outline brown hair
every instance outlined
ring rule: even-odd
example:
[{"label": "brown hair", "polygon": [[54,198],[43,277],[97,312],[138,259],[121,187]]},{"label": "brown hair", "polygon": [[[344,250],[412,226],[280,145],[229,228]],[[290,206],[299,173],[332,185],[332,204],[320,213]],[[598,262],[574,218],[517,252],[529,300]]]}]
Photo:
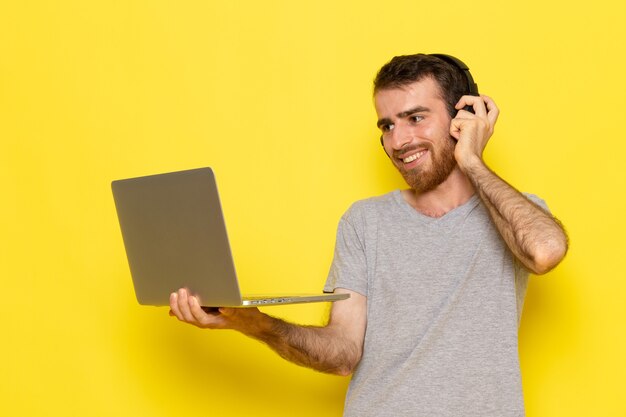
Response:
[{"label": "brown hair", "polygon": [[453,118],[457,112],[455,106],[462,96],[468,93],[467,80],[460,69],[437,57],[425,54],[414,54],[394,57],[379,70],[374,80],[374,94],[381,90],[399,88],[403,87],[431,76],[436,82],[440,89],[441,98],[445,101],[449,113]]}]

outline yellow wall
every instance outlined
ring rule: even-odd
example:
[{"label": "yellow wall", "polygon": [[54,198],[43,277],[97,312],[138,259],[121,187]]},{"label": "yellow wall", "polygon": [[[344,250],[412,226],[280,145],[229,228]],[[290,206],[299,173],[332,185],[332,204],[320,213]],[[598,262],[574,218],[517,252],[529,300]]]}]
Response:
[{"label": "yellow wall", "polygon": [[[403,185],[379,147],[370,89],[375,70],[395,54],[445,51],[468,62],[482,92],[494,97],[503,112],[486,156],[490,165],[519,188],[542,195],[570,231],[572,245],[567,260],[552,273],[531,281],[520,335],[523,378],[528,416],[625,416],[624,381],[626,366],[625,238],[626,186],[624,122],[626,15],[624,3],[616,0],[581,1],[369,1],[4,1],[0,6],[0,256],[2,341],[0,347],[0,416],[179,416],[184,415],[339,416],[347,379],[318,374],[284,362],[265,347],[236,333],[200,331],[168,317],[167,310],[136,305],[109,186],[112,179],[209,165],[216,169],[236,259],[244,290],[315,291],[321,288],[331,259],[337,220],[350,203]],[[270,311],[301,323],[319,323],[324,305],[275,308]]]}]

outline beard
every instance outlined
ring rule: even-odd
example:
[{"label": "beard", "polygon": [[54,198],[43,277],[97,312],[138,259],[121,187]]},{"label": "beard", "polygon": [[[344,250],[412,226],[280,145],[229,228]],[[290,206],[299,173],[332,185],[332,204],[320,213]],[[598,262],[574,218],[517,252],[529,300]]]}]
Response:
[{"label": "beard", "polygon": [[410,170],[404,169],[401,163],[395,165],[408,185],[418,193],[423,193],[434,189],[446,180],[457,165],[454,155],[456,140],[450,136],[443,140],[438,152],[437,153],[431,144],[427,144],[431,165],[430,169],[425,169],[420,166]]}]

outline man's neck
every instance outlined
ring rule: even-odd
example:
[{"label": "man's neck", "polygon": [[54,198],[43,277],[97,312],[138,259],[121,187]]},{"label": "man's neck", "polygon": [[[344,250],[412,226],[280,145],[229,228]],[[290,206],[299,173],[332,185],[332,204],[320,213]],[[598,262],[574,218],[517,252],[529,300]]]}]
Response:
[{"label": "man's neck", "polygon": [[451,173],[445,181],[432,190],[425,192],[418,192],[413,189],[403,190],[402,195],[406,202],[419,212],[427,216],[436,218],[441,217],[455,208],[460,206],[468,201],[473,195],[475,191],[469,180],[457,166]]}]

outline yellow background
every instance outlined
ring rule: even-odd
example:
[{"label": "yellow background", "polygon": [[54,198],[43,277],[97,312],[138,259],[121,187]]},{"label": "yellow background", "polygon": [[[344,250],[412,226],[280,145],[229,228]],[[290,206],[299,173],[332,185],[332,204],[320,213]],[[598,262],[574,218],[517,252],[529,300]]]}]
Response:
[{"label": "yellow background", "polygon": [[[216,171],[243,290],[316,291],[322,287],[332,255],[337,220],[351,202],[404,186],[378,145],[370,83],[377,69],[394,55],[420,52],[449,52],[468,63],[481,91],[495,98],[502,113],[486,155],[489,165],[520,189],[542,195],[570,232],[572,249],[564,263],[545,277],[532,278],[520,333],[523,380],[528,416],[625,416],[624,379],[626,371],[625,233],[626,189],[624,126],[626,11],[623,1],[389,1],[3,1],[0,7],[0,256],[2,341],[0,345],[0,416],[179,416],[184,415],[339,416],[348,379],[319,374],[287,363],[262,345],[233,332],[200,331],[168,317],[166,308],[140,307],[135,300],[110,190],[112,179],[211,165]],[[325,305],[272,308],[274,314],[301,323],[320,323]]]}]

